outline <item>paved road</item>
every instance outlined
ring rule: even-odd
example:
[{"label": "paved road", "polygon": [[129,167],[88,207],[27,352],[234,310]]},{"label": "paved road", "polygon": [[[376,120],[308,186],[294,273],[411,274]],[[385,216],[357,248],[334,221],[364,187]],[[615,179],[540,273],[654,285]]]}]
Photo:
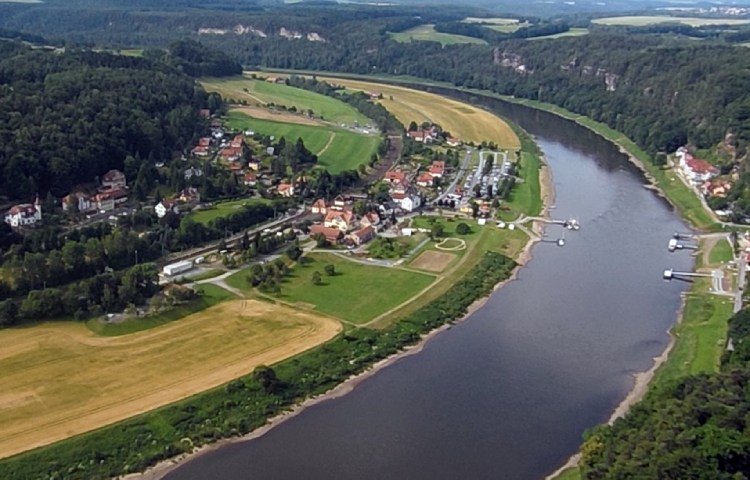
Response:
[{"label": "paved road", "polygon": [[464,158],[463,162],[461,166],[456,173],[454,178],[450,185],[446,188],[443,191],[432,203],[437,203],[438,200],[442,200],[449,194],[454,192],[456,186],[466,173],[468,169],[472,154],[474,150],[472,149],[467,149]]}]

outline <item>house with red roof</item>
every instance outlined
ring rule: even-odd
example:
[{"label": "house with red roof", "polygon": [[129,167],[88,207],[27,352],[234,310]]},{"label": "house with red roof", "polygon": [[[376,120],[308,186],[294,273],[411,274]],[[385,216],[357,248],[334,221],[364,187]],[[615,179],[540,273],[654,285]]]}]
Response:
[{"label": "house with red roof", "polygon": [[445,171],[445,161],[433,161],[428,171],[431,176],[435,178],[440,178],[444,175]]},{"label": "house with red roof", "polygon": [[391,184],[396,184],[403,183],[406,179],[406,172],[399,170],[392,170],[386,172],[384,177],[384,181]]},{"label": "house with red roof", "polygon": [[322,234],[325,238],[327,242],[334,245],[340,243],[343,237],[343,233],[339,229],[330,227],[326,227],[323,225],[317,224],[310,227],[310,235],[314,236],[318,234]]},{"label": "house with red roof", "polygon": [[321,198],[320,198],[313,203],[311,209],[312,213],[325,215],[327,213],[328,207],[325,200]]},{"label": "house with red roof", "polygon": [[446,143],[448,146],[455,147],[459,146],[463,143],[462,142],[459,138],[453,137],[449,137],[446,139]]},{"label": "house with red roof", "polygon": [[731,189],[732,185],[728,180],[710,180],[701,184],[701,191],[704,196],[710,197],[714,197],[725,198],[728,194]]},{"label": "house with red roof", "polygon": [[158,218],[162,218],[170,211],[176,214],[179,214],[179,207],[176,200],[169,199],[167,200],[163,200],[155,206],[154,210]]},{"label": "house with red roof", "polygon": [[288,197],[292,197],[294,194],[294,187],[292,184],[288,183],[282,183],[277,186],[277,191],[281,196]]},{"label": "house with red roof", "polygon": [[686,178],[694,185],[698,185],[703,183],[718,175],[720,173],[718,169],[706,161],[704,160],[694,158],[686,149],[683,148],[677,151],[677,156],[679,159],[679,167]]},{"label": "house with red roof", "polygon": [[329,209],[326,214],[324,221],[324,226],[331,228],[336,228],[345,233],[353,227],[354,219],[354,214],[350,211],[345,210],[341,211],[337,210]]},{"label": "house with red roof", "polygon": [[376,234],[375,229],[371,226],[366,226],[362,228],[348,235],[347,235],[346,239],[355,245],[359,246],[373,239]]},{"label": "house with red roof", "polygon": [[42,220],[42,207],[38,196],[33,204],[19,204],[12,207],[6,214],[4,219],[7,224],[15,228],[20,227],[33,226],[38,222]]},{"label": "house with red roof", "polygon": [[416,182],[417,185],[423,187],[429,187],[433,186],[433,175],[429,172],[423,172],[417,177]]},{"label": "house with red roof", "polygon": [[244,185],[249,186],[255,186],[257,183],[257,174],[255,173],[249,172],[245,174],[243,181]]}]

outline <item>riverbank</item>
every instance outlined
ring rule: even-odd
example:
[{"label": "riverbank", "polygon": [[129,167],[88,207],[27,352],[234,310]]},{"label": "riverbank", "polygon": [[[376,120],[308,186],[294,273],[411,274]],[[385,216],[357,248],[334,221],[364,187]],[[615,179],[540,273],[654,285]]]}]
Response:
[{"label": "riverbank", "polygon": [[[544,228],[542,222],[534,222],[531,229],[533,233],[515,260],[517,264],[509,277],[494,285],[491,291],[471,304],[464,315],[456,321],[442,325],[421,336],[418,343],[406,347],[397,353],[377,362],[363,372],[352,376],[325,393],[307,399],[288,410],[268,420],[265,425],[243,436],[224,439],[199,447],[192,452],[162,461],[143,472],[118,477],[122,480],[158,480],[187,463],[226,446],[250,441],[261,437],[285,422],[292,419],[306,410],[324,402],[345,396],[353,391],[360,384],[383,370],[405,358],[420,353],[430,341],[456,324],[463,322],[484,306],[495,292],[516,279],[520,271],[532,258],[532,251],[535,244],[541,240]],[[539,170],[540,192],[542,207],[540,216],[547,217],[555,197],[554,184],[551,171],[543,156],[539,156],[543,167]]]}]

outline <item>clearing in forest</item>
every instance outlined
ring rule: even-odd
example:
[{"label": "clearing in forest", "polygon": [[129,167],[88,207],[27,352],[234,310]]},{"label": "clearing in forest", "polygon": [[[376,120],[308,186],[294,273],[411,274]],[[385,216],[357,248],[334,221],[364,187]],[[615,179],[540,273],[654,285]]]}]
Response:
[{"label": "clearing in forest", "polygon": [[[339,124],[353,125],[358,122],[362,126],[373,122],[360,113],[352,106],[340,100],[321,94],[283,84],[270,82],[245,76],[236,76],[223,78],[204,78],[199,81],[207,91],[219,93],[226,101],[246,101],[249,106],[264,106],[271,104],[295,108],[297,112],[303,112],[311,110],[316,118]],[[259,73],[259,75],[274,77],[274,74]]]},{"label": "clearing in forest", "polygon": [[0,458],[54,442],[122,420],[212,388],[249,373],[259,365],[270,365],[305,351],[334,337],[342,328],[339,322],[307,312],[301,312],[287,307],[254,300],[235,300],[219,304],[163,326],[128,335],[102,338],[89,331],[83,323],[61,322],[0,331],[0,372],[0,432]]},{"label": "clearing in forest", "polygon": [[514,150],[520,148],[520,140],[513,130],[505,121],[485,110],[459,101],[435,94],[402,87],[358,80],[317,77],[321,80],[342,85],[352,90],[382,93],[383,99],[379,101],[403,123],[408,126],[411,121],[437,123],[444,129],[464,141],[479,143],[483,141],[494,142],[501,148]]},{"label": "clearing in forest", "polygon": [[443,46],[448,45],[467,43],[468,44],[486,44],[485,40],[478,38],[455,34],[444,33],[436,31],[433,24],[426,24],[417,26],[401,32],[389,33],[390,37],[396,42],[407,43],[414,41],[427,41],[440,42]]},{"label": "clearing in forest", "polygon": [[228,125],[232,128],[244,130],[249,129],[261,134],[272,135],[277,139],[284,137],[287,142],[296,142],[297,138],[302,138],[307,149],[319,156],[318,164],[334,174],[346,170],[355,169],[361,164],[367,163],[377,150],[381,140],[381,136],[361,134],[351,130],[329,126],[302,125],[297,123],[286,123],[251,117],[237,111],[231,111],[228,117]]}]

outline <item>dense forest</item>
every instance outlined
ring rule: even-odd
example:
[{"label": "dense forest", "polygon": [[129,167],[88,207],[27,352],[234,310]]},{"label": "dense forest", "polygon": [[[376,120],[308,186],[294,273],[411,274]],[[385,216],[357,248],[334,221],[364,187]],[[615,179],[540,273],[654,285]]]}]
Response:
[{"label": "dense forest", "polygon": [[65,196],[79,183],[93,181],[111,168],[123,170],[126,157],[130,155],[138,159],[168,160],[207,127],[198,110],[209,106],[209,96],[194,84],[193,79],[166,64],[143,59],[83,50],[68,50],[63,53],[40,49],[32,49],[16,43],[0,42],[0,173],[0,191],[12,200],[31,200],[36,193],[44,195],[48,192],[57,197]]},{"label": "dense forest", "polygon": [[750,310],[746,309],[735,315],[729,322],[729,337],[733,340],[734,350],[725,352],[719,373],[695,375],[674,384],[650,391],[646,398],[612,426],[599,427],[588,433],[582,449],[583,456],[581,470],[585,479],[649,478],[733,480],[746,479],[750,470]]}]

